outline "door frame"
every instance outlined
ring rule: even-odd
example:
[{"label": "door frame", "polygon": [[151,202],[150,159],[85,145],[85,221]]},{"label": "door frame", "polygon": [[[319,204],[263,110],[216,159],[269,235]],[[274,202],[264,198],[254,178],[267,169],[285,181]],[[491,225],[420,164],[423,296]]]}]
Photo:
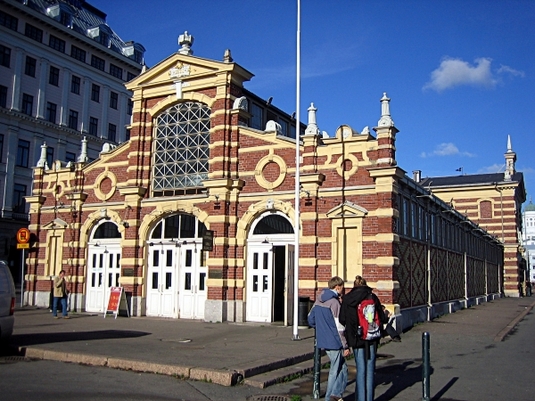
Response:
[{"label": "door frame", "polygon": [[[275,265],[273,250],[277,247],[285,247],[285,261],[283,269],[285,277],[283,290],[285,299],[282,304],[283,324],[288,325],[290,309],[293,304],[293,300],[288,299],[289,293],[293,293],[293,279],[288,281],[288,269],[289,265],[288,260],[289,250],[295,243],[295,234],[291,233],[259,234],[253,234],[256,225],[266,216],[276,214],[288,220],[289,224],[293,226],[291,220],[283,213],[276,211],[267,211],[258,216],[250,227],[249,233],[246,244],[246,259],[244,265],[244,300],[246,304],[245,309],[245,320],[250,322],[249,315],[249,309],[247,305],[250,292],[248,285],[251,264],[250,263],[253,253],[261,244],[265,246],[271,245],[272,258],[273,264],[271,271],[271,300],[273,300],[273,296],[275,289],[273,285],[275,270],[282,268]],[[274,312],[273,307],[273,302],[271,302],[271,318],[269,322],[273,321]],[[292,284],[292,288],[289,288],[289,284]]]}]

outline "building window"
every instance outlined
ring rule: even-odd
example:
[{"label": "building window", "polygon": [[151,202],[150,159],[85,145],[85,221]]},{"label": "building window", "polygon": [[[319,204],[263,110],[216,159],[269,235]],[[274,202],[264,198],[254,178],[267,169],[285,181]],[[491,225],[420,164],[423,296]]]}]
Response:
[{"label": "building window", "polygon": [[3,156],[3,149],[4,139],[4,135],[2,134],[0,134],[0,162],[2,162]]},{"label": "building window", "polygon": [[112,91],[111,93],[110,91],[110,107],[114,109],[117,109],[118,107],[118,93]]},{"label": "building window", "polygon": [[100,86],[95,84],[92,84],[91,96],[91,100],[97,102],[99,102],[100,94]]},{"label": "building window", "polygon": [[26,56],[25,70],[25,74],[32,77],[35,77],[36,69],[36,59],[28,56]]},{"label": "building window", "polygon": [[210,123],[210,110],[207,105],[195,102],[184,102],[171,107],[158,116],[156,120],[156,135],[154,143],[152,180],[153,184],[154,196],[173,196],[179,194],[193,194],[201,190],[203,181],[208,178],[209,165]]},{"label": "building window", "polygon": [[53,66],[50,66],[49,75],[49,84],[53,85],[54,86],[58,86],[59,84],[59,69]]},{"label": "building window", "polygon": [[92,55],[91,58],[91,66],[92,66],[102,71],[105,71],[105,60],[94,55]]},{"label": "building window", "polygon": [[19,139],[18,144],[16,162],[16,166],[23,167],[27,168],[29,164],[30,141],[27,141]]},{"label": "building window", "polygon": [[54,159],[54,148],[49,146],[47,146],[46,151],[46,162],[49,167],[50,167],[53,165]]},{"label": "building window", "polygon": [[0,65],[5,67],[10,68],[10,63],[11,49],[2,45],[0,45]]},{"label": "building window", "polygon": [[73,152],[69,152],[67,151],[65,155],[65,160],[67,163],[70,162],[76,162],[76,154]]},{"label": "building window", "polygon": [[25,200],[26,192],[27,188],[26,185],[18,184],[14,184],[13,200],[12,205],[12,209],[14,213],[25,213],[26,204]]},{"label": "building window", "polygon": [[122,68],[110,63],[109,73],[113,76],[122,80],[123,72]]},{"label": "building window", "polygon": [[69,128],[77,130],[78,128],[78,112],[71,109],[69,111]]},{"label": "building window", "polygon": [[36,41],[41,43],[42,42],[43,32],[42,30],[34,26],[27,23],[26,22],[25,29],[25,36],[26,36]]},{"label": "building window", "polygon": [[12,30],[17,31],[18,29],[18,19],[15,17],[2,11],[0,11],[0,25],[2,25]]},{"label": "building window", "polygon": [[48,121],[52,123],[56,123],[56,119],[57,105],[51,102],[47,102],[46,119]]},{"label": "building window", "polygon": [[130,140],[131,133],[130,129],[127,128],[125,134],[125,138],[127,141]]},{"label": "building window", "polygon": [[71,45],[71,57],[75,58],[76,59],[85,63],[86,61],[86,51],[73,45]]},{"label": "building window", "polygon": [[81,81],[80,77],[76,76],[73,75],[71,79],[71,92],[76,94],[80,94],[80,89]]},{"label": "building window", "polygon": [[98,132],[98,119],[94,117],[90,117],[89,128],[89,134],[95,136],[97,136]]},{"label": "building window", "polygon": [[130,72],[127,72],[127,81],[130,81],[134,79],[135,77],[136,79],[136,75]]},{"label": "building window", "polygon": [[130,99],[128,99],[127,108],[127,113],[128,115],[132,115],[133,111],[133,101]]},{"label": "building window", "polygon": [[7,95],[8,89],[6,86],[0,85],[0,107],[6,108],[7,106]]},{"label": "building window", "polygon": [[109,123],[108,126],[108,139],[111,141],[116,142],[116,125],[114,124]]},{"label": "building window", "polygon": [[65,51],[65,41],[53,35],[49,35],[49,47],[50,47],[60,52],[64,53]]},{"label": "building window", "polygon": [[22,104],[22,108],[21,112],[28,115],[32,115],[33,105],[33,96],[28,94],[23,94]]},{"label": "building window", "polygon": [[263,129],[264,112],[263,108],[258,105],[252,102],[251,107],[251,113],[252,115],[250,125],[253,129],[254,128],[261,130]]}]

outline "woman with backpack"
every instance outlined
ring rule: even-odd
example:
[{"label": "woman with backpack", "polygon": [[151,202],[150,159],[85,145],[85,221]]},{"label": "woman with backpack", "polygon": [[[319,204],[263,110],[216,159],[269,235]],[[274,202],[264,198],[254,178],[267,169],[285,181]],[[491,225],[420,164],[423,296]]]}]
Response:
[{"label": "woman with backpack", "polygon": [[341,323],[346,329],[346,337],[349,347],[353,348],[357,372],[356,379],[355,397],[356,401],[374,401],[374,375],[378,343],[381,337],[381,325],[386,322],[382,306],[378,298],[367,284],[365,278],[356,275],[353,289],[343,297],[342,307],[339,318]]}]

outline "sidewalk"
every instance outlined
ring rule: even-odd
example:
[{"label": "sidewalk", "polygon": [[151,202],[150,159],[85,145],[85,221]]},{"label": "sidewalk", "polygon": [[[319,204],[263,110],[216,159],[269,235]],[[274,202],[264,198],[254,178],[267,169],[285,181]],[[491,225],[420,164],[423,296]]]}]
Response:
[{"label": "sidewalk", "polygon": [[[264,372],[272,372],[289,364],[304,361],[310,366],[313,353],[314,329],[299,329],[300,341],[292,341],[292,328],[268,324],[246,323],[207,323],[189,320],[178,320],[142,317],[131,318],[84,314],[71,314],[71,320],[53,319],[49,310],[26,307],[15,311],[15,328],[11,344],[32,358],[64,361],[172,375],[230,386]],[[535,298],[504,298],[446,315],[434,321],[418,325],[402,335],[402,343],[386,343],[379,349],[377,397],[389,390],[380,386],[380,371],[386,371],[391,358],[410,361],[414,365],[421,365],[421,339],[423,331],[431,334],[432,352],[450,352],[447,346],[456,346],[451,339],[461,336],[488,343],[502,340],[535,305]],[[312,399],[312,382],[309,374],[295,382],[294,389],[289,393],[300,395],[306,400]],[[273,386],[258,392],[276,394],[288,393],[288,386]],[[354,362],[350,360],[350,381],[354,376]],[[325,383],[321,382],[321,391],[325,391]],[[325,370],[322,374],[322,380],[326,380]]]}]

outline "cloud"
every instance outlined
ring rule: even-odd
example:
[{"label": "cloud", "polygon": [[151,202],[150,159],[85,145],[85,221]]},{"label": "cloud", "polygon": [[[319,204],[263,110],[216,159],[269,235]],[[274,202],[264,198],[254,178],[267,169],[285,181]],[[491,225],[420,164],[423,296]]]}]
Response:
[{"label": "cloud", "polygon": [[477,172],[479,174],[496,173],[503,172],[505,167],[505,165],[503,164],[494,164],[492,165],[480,168]]},{"label": "cloud", "polygon": [[[446,58],[441,63],[439,67],[431,73],[431,79],[422,89],[430,89],[439,92],[456,86],[469,85],[483,87],[494,87],[498,81],[493,75],[491,69],[491,58],[479,58],[475,60],[475,65],[471,65],[467,62],[460,59]],[[513,71],[511,67],[502,66],[504,70],[508,68]]]},{"label": "cloud", "polygon": [[499,69],[498,68],[497,73],[501,74],[505,73],[509,74],[513,76],[525,77],[525,73],[523,71],[519,71],[512,68],[508,66],[502,65],[501,65]]},{"label": "cloud", "polygon": [[437,146],[433,152],[422,152],[419,156],[423,158],[437,156],[457,156],[472,157],[476,155],[469,152],[460,152],[456,145],[452,143],[442,143]]}]

